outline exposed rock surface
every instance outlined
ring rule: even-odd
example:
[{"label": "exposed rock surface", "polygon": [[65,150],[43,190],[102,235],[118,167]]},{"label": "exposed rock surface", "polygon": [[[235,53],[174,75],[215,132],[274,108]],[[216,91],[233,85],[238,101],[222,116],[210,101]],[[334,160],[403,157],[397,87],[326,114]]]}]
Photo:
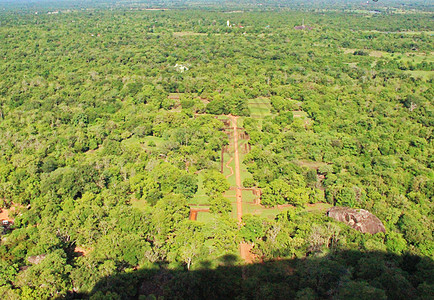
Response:
[{"label": "exposed rock surface", "polygon": [[364,233],[368,233],[375,234],[379,232],[385,232],[385,228],[382,222],[374,215],[368,211],[363,209],[354,209],[346,207],[333,207],[327,210],[327,216],[328,216],[338,221],[343,222],[351,227]]},{"label": "exposed rock surface", "polygon": [[40,254],[42,255],[32,256],[28,257],[27,259],[30,263],[35,264],[39,264],[44,258],[45,260],[46,254]]}]

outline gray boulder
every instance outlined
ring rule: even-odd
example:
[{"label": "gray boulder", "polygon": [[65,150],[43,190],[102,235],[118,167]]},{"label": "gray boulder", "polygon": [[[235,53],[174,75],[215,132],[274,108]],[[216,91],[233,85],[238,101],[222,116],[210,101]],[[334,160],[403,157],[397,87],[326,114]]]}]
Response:
[{"label": "gray boulder", "polygon": [[354,209],[346,207],[333,207],[327,210],[327,216],[328,216],[340,222],[342,222],[359,231],[366,233],[375,234],[379,232],[385,232],[385,228],[382,222],[374,215],[368,211],[363,209]]}]

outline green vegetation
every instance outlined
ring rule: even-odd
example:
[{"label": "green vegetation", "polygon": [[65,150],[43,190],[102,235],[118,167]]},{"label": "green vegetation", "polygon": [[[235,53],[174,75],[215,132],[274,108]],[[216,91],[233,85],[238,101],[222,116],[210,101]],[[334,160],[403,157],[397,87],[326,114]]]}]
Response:
[{"label": "green vegetation", "polygon": [[[262,6],[249,1],[223,5],[208,1],[200,10],[191,0],[170,5],[163,11],[161,4],[97,1],[92,5],[80,1],[78,10],[69,4],[47,4],[0,3],[0,213],[14,221],[0,230],[0,299],[206,299],[428,299],[433,293],[434,224],[433,219],[434,174],[433,169],[433,66],[434,62],[432,4],[424,2],[407,6],[375,4],[375,13],[354,2],[344,4],[337,0],[320,9],[317,1],[306,6],[304,1],[269,1]],[[387,232],[373,235],[362,233],[326,216],[327,207],[344,206],[369,210],[383,222]],[[228,115],[237,115],[240,176],[244,188],[242,194],[243,223],[238,225],[234,152]],[[239,255],[240,242],[252,245],[252,255],[260,264],[246,264]],[[193,208],[197,210],[197,220],[188,220]],[[261,191],[261,205],[255,203]],[[306,27],[297,29],[303,19]]]}]

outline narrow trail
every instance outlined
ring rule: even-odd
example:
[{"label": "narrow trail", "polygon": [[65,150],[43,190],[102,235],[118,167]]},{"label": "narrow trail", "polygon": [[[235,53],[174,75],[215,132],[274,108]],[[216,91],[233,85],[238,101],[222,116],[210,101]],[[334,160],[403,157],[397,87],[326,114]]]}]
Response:
[{"label": "narrow trail", "polygon": [[241,226],[242,218],[242,199],[241,180],[240,169],[239,154],[238,143],[237,122],[237,117],[235,116],[230,116],[231,121],[233,126],[234,136],[234,151],[235,167],[236,185],[236,189],[237,211],[237,217],[239,225],[240,226]]},{"label": "narrow trail", "polygon": [[233,169],[229,164],[232,162],[233,158],[232,156],[225,165],[229,170],[230,168],[231,173],[227,175],[226,174],[226,178],[227,180],[230,176],[234,175],[234,173]]}]

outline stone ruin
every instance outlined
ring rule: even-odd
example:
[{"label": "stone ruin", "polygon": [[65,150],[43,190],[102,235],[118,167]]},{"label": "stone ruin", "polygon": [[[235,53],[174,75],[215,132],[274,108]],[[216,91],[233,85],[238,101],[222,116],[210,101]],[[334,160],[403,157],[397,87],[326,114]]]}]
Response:
[{"label": "stone ruin", "polygon": [[327,210],[327,216],[328,216],[340,222],[342,222],[359,231],[365,233],[375,234],[379,232],[385,232],[385,228],[382,222],[374,215],[368,211],[363,209],[354,209],[346,207],[333,207]]}]

